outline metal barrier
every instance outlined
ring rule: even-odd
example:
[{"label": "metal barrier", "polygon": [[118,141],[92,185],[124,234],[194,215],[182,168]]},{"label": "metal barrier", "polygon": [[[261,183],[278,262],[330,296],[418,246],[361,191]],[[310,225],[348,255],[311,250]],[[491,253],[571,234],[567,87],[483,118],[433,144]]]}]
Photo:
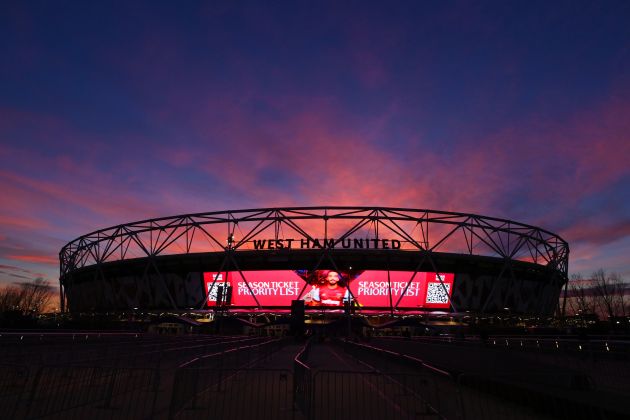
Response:
[{"label": "metal barrier", "polygon": [[[569,375],[560,375],[550,372],[512,375],[487,375],[463,374],[458,377],[458,384],[461,396],[463,419],[494,418],[537,419],[543,417],[572,420],[577,419],[603,419],[610,418],[600,404],[594,403],[588,377],[576,377]],[[551,385],[555,381],[556,385]]]},{"label": "metal barrier", "polygon": [[7,418],[13,418],[20,405],[25,393],[29,378],[29,369],[24,366],[0,365],[0,413]]},{"label": "metal barrier", "polygon": [[[427,364],[416,358],[384,349],[345,340],[344,347],[347,352],[373,368],[375,372],[395,383],[413,384],[413,386],[404,388],[415,398],[415,403],[423,407],[423,415],[431,414],[437,418],[461,418],[459,411],[460,404],[459,399],[459,390],[456,383],[456,378],[450,373]],[[413,409],[404,411],[408,414],[414,414]],[[374,367],[378,365],[378,370]]]},{"label": "metal barrier", "polygon": [[[213,387],[220,391],[230,388],[234,377],[246,375],[250,372],[264,372],[260,370],[251,369],[252,365],[264,361],[285,344],[285,339],[272,339],[258,344],[242,346],[201,356],[181,365],[175,373],[172,396],[169,411],[169,418],[179,417],[187,410],[197,410],[199,400],[204,402],[206,393]],[[233,411],[229,410],[225,413],[217,413],[218,418],[223,418],[218,415],[227,415]],[[287,376],[282,374],[286,381]]]},{"label": "metal barrier", "polygon": [[215,419],[260,419],[281,420],[294,418],[293,399],[293,375],[289,370],[253,369],[181,369],[177,373],[173,388],[173,397],[169,419],[197,419],[201,417]]},{"label": "metal barrier", "polygon": [[[211,367],[219,371],[250,369],[253,364],[267,360],[285,343],[282,339],[266,339],[243,337],[188,338],[177,340],[138,339],[134,335],[124,342],[118,341],[107,347],[97,338],[86,335],[57,337],[55,341],[46,342],[33,335],[22,336],[3,337],[0,355],[6,355],[11,360],[27,359],[33,363],[35,375],[29,375],[29,369],[20,365],[0,364],[0,417],[5,418],[111,418],[166,418],[169,414],[168,402],[177,401],[178,390],[185,389],[187,381],[179,381],[174,391],[172,387],[176,374],[182,375],[176,367],[185,359],[197,367]],[[50,356],[62,349],[60,360]],[[58,364],[42,364],[48,360],[59,360]],[[291,398],[293,386],[291,381],[287,393]],[[182,406],[188,401],[183,398]],[[285,382],[287,375],[283,374]]]},{"label": "metal barrier", "polygon": [[312,338],[307,341],[305,345],[295,358],[293,363],[294,385],[294,390],[293,388],[295,407],[303,413],[310,414],[311,410],[313,394],[313,381],[312,370],[306,363],[309,354],[312,341]]},{"label": "metal barrier", "polygon": [[[403,342],[406,347],[415,345],[419,346],[424,343],[430,346],[449,346],[449,349],[458,349],[462,352],[483,352],[494,351],[514,358],[514,364],[534,364],[545,365],[554,370],[564,369],[574,371],[577,376],[587,377],[595,389],[608,391],[624,395],[630,396],[630,348],[626,342],[598,338],[590,340],[530,337],[499,336],[490,338],[484,342],[478,340],[462,339],[446,337],[402,339],[388,337],[381,340],[380,347],[402,349]],[[483,367],[496,374],[507,373],[511,372],[498,372],[492,358],[487,358]]]},{"label": "metal barrier", "polygon": [[201,367],[228,368],[239,368],[247,366],[248,364],[264,360],[286,344],[286,339],[272,339],[259,343],[239,346],[237,347],[224,347],[220,350],[197,357],[179,366],[181,368]]},{"label": "metal barrier", "polygon": [[[521,384],[509,385],[510,377],[491,378],[472,375],[461,375],[456,382],[448,375],[428,369],[394,373],[381,371],[353,372],[322,370],[314,372],[305,364],[302,372],[279,369],[257,369],[246,367],[236,369],[194,368],[178,368],[171,388],[161,389],[157,372],[145,369],[80,367],[44,367],[38,372],[28,398],[15,395],[15,401],[27,402],[23,411],[13,411],[10,418],[131,418],[178,418],[206,417],[216,419],[260,418],[279,419],[354,419],[409,418],[490,419],[497,418],[531,419],[549,415],[561,418],[607,418],[595,408],[567,399],[561,392],[557,395],[522,388]],[[169,413],[156,411],[156,400],[160,391],[163,398],[172,395]],[[418,361],[402,360],[407,364]]]},{"label": "metal barrier", "polygon": [[317,371],[313,377],[313,398],[308,415],[308,419],[357,419],[366,420],[373,419],[377,420],[389,418],[406,419],[429,418],[446,418],[437,412],[425,399],[428,389],[436,386],[425,375],[407,374],[384,374],[380,372],[359,372]]},{"label": "metal barrier", "polygon": [[82,419],[115,418],[152,418],[159,385],[159,371],[152,369],[142,369],[102,367],[62,366],[46,366],[40,368],[34,381],[23,416],[25,418],[38,418],[48,416]]},{"label": "metal barrier", "polygon": [[[532,351],[522,351],[510,341],[503,348],[522,362],[544,358],[548,365],[573,367],[572,371],[497,372],[491,369],[469,373],[447,372],[409,355],[361,343],[348,341],[341,343],[348,354],[361,361],[355,371],[332,371],[337,364],[327,365],[316,371],[309,365],[309,353],[316,366],[321,363],[311,351],[311,340],[299,352],[296,346],[282,347],[289,342],[285,339],[224,339],[220,341],[187,340],[164,343],[118,343],[104,351],[83,338],[76,360],[69,359],[64,364],[35,367],[0,365],[0,418],[91,418],[178,418],[207,417],[215,419],[249,418],[290,419],[321,419],[442,418],[459,420],[504,418],[527,419],[546,417],[574,419],[623,418],[628,415],[622,394],[610,392],[630,386],[627,373],[630,369],[610,353],[605,357],[593,357],[587,352],[573,354],[560,350]],[[129,355],[109,358],[129,345],[133,347]],[[96,360],[111,360],[118,366],[94,366]],[[152,358],[167,360],[167,364],[155,367]],[[614,377],[617,370],[617,382],[606,383],[600,380]],[[288,363],[296,352],[291,371]],[[488,349],[491,355],[504,353]],[[137,361],[139,367],[127,367]],[[148,355],[147,361],[142,362],[142,355]],[[277,369],[257,368],[277,366]]]},{"label": "metal barrier", "polygon": [[[448,373],[427,364],[416,358],[389,350],[357,343],[346,342],[345,347],[348,352],[359,358],[389,371],[404,370],[404,366],[412,367],[414,372],[425,370],[429,375],[429,382],[433,381],[433,385],[421,390],[418,394],[442,416],[449,418],[464,419],[535,419],[543,417],[573,419],[590,419],[627,418],[630,412],[623,404],[624,399],[622,395],[599,389],[591,376],[579,370],[534,372],[500,373],[488,368],[487,373]],[[445,405],[444,394],[450,395]],[[570,358],[568,363],[575,363]],[[430,393],[433,388],[437,393]],[[457,407],[455,411],[448,408]]]}]

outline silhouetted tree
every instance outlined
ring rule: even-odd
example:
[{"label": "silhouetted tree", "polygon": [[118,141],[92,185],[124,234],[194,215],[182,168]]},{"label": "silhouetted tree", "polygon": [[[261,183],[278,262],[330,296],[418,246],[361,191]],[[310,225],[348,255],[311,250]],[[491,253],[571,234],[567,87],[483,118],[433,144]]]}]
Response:
[{"label": "silhouetted tree", "polygon": [[621,316],[625,316],[626,312],[626,284],[618,273],[606,273],[605,269],[600,269],[593,273],[594,289],[598,304],[602,312],[609,317]]},{"label": "silhouetted tree", "polygon": [[54,294],[53,290],[48,281],[42,278],[38,278],[31,282],[24,282],[6,286],[0,290],[0,311],[4,312],[9,311],[18,311],[24,314],[39,314],[48,306]]},{"label": "silhouetted tree", "polygon": [[14,285],[8,285],[0,289],[0,312],[5,312],[10,311],[19,310],[20,306],[20,288]]},{"label": "silhouetted tree", "polygon": [[578,314],[594,314],[596,311],[596,305],[593,287],[587,284],[581,274],[572,274],[569,284],[570,297],[568,300],[569,306],[572,312]]},{"label": "silhouetted tree", "polygon": [[609,281],[616,285],[615,288],[615,294],[613,298],[613,303],[615,310],[616,315],[625,317],[628,313],[628,299],[626,298],[626,294],[628,290],[627,284],[626,284],[618,273],[611,273],[609,276]]}]

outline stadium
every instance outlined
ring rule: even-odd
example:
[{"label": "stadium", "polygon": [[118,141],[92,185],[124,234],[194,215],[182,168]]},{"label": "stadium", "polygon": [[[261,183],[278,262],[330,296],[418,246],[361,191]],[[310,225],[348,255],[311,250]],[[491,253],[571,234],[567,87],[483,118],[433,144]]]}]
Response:
[{"label": "stadium", "polygon": [[287,207],[209,212],[150,219],[101,229],[72,240],[60,250],[60,298],[65,312],[109,312],[136,310],[255,312],[287,312],[295,301],[302,301],[307,311],[339,312],[344,307],[360,313],[420,314],[434,312],[486,314],[504,313],[549,316],[559,309],[559,297],[567,282],[569,248],[567,242],[557,235],[540,228],[509,220],[472,214],[419,209],[375,207]]}]

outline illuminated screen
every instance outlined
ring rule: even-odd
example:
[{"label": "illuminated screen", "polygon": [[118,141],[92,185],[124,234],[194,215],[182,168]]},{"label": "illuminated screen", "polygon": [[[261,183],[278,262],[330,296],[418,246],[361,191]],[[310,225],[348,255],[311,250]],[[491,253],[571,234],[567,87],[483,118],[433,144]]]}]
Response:
[{"label": "illuminated screen", "polygon": [[355,306],[364,307],[385,307],[389,306],[448,309],[455,275],[451,273],[410,272],[404,271],[350,270],[338,272],[329,270],[267,270],[263,271],[221,272],[208,272],[203,274],[206,290],[208,294],[208,306],[216,306],[219,301],[224,305],[245,306],[257,306],[255,296],[261,306],[290,306],[292,300],[303,299],[307,307],[342,307],[347,299]]}]

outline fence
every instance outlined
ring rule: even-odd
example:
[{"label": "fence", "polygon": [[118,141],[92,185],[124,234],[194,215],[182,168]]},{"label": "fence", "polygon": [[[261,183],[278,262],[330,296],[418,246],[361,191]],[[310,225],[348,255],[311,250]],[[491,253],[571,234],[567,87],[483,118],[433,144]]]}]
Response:
[{"label": "fence", "polygon": [[[547,365],[549,373],[564,369],[576,372],[571,378],[563,380],[567,388],[575,389],[586,386],[585,380],[592,389],[630,396],[630,344],[626,341],[594,337],[588,340],[578,338],[570,339],[532,337],[496,336],[482,342],[478,340],[447,338],[424,338],[404,339],[388,337],[374,340],[377,346],[397,350],[407,347],[411,350],[414,345],[426,344],[430,346],[448,345],[448,349],[458,348],[461,353],[481,352],[488,354],[504,355],[512,358],[514,365],[521,364],[532,365],[530,364]],[[497,371],[493,358],[488,358],[484,361],[478,359],[477,363],[485,363],[488,371]]]},{"label": "fence", "polygon": [[429,418],[447,418],[434,409],[424,397],[435,384],[428,381],[426,376],[414,374],[383,374],[379,372],[357,372],[319,371],[314,374],[312,387],[313,393],[311,409],[308,413],[308,419],[355,419],[376,420],[388,418],[406,419]]},{"label": "fence", "polygon": [[307,364],[308,357],[313,339],[309,339],[305,345],[295,358],[293,362],[294,384],[294,399],[296,408],[300,410],[303,413],[310,413],[312,404],[313,394],[313,385],[312,370]]},{"label": "fence", "polygon": [[76,366],[46,366],[39,369],[23,412],[22,416],[26,418],[39,418],[48,416],[81,419],[90,418],[94,419],[119,418],[153,418],[159,382],[159,372],[154,369],[144,369]]},{"label": "fence", "polygon": [[390,382],[397,385],[403,383],[404,387],[401,391],[413,397],[409,402],[410,406],[403,411],[411,415],[418,412],[417,406],[421,406],[423,415],[431,414],[436,418],[461,418],[459,411],[459,392],[456,382],[456,378],[449,372],[436,368],[417,359],[409,356],[384,349],[345,340],[344,345],[345,351],[360,360]]},{"label": "fence", "polygon": [[[598,389],[592,378],[587,374],[571,372],[565,373],[551,369],[545,372],[525,372],[497,374],[490,369],[486,374],[473,373],[446,372],[429,365],[416,358],[390,350],[346,341],[345,348],[352,355],[390,371],[407,371],[409,376],[415,372],[426,375],[423,388],[418,389],[418,396],[428,403],[440,417],[461,419],[536,419],[541,418],[588,419],[626,418],[630,413],[623,403],[624,399],[621,395]],[[444,394],[450,395],[447,399]]]},{"label": "fence", "polygon": [[[79,345],[86,350],[78,360],[38,366],[0,365],[0,413],[3,418],[36,418],[93,419],[108,418],[185,419],[195,417],[219,419],[255,418],[284,419],[339,419],[423,418],[467,420],[474,419],[508,419],[562,418],[573,419],[622,418],[629,415],[619,395],[600,388],[590,375],[543,372],[478,374],[445,371],[409,355],[360,343],[342,342],[346,352],[365,366],[364,372],[325,369],[313,370],[309,365],[312,342],[308,341],[293,359],[292,368],[264,368],[290,341],[278,339],[223,338],[219,340],[184,340],[172,348],[174,342],[159,343],[132,339],[109,350],[83,342]],[[135,346],[143,347],[128,358],[112,360],[105,355]],[[155,356],[163,364],[141,363],[143,353],[150,361]],[[521,351],[514,345],[514,350],[527,357],[535,352]],[[188,362],[175,364],[178,355]],[[107,361],[116,363],[96,365],[95,361]],[[596,363],[607,363],[614,359],[601,359]],[[128,366],[137,361],[138,367]]]},{"label": "fence", "polygon": [[[531,373],[524,379],[523,374],[515,375],[490,375],[462,374],[457,377],[457,385],[460,391],[460,395],[462,419],[496,418],[527,419],[551,418],[558,419],[606,419],[611,417],[601,407],[601,401],[596,404],[587,397],[590,392],[586,389],[580,390],[577,395],[566,386],[574,379],[570,375],[551,373]],[[587,378],[580,378],[581,386],[589,387]],[[552,379],[562,384],[553,386],[549,385]]]},{"label": "fence", "polygon": [[[288,370],[278,374],[252,369],[253,365],[264,361],[285,344],[283,340],[277,339],[262,341],[264,339],[214,337],[210,340],[181,340],[176,347],[171,347],[172,342],[130,341],[131,352],[124,353],[128,348],[124,342],[105,349],[85,342],[66,341],[62,343],[67,352],[63,357],[63,363],[54,365],[42,365],[41,360],[49,360],[47,355],[34,359],[33,370],[17,365],[0,365],[0,417],[33,419],[38,418],[90,419],[135,418],[168,418],[172,410],[168,404],[185,411],[193,401],[193,407],[203,402],[210,385],[220,386],[221,397],[212,401],[221,401],[226,409],[222,412],[215,412],[217,418],[232,418],[227,413],[238,413],[237,395],[248,390],[243,384],[252,384],[276,391],[277,395],[269,396],[268,403],[282,402],[278,395],[287,395],[290,401],[281,407],[292,407],[292,376]],[[28,360],[36,348],[19,341],[0,348],[0,353],[15,355],[19,349],[33,350],[23,352]],[[181,359],[189,360],[179,368],[167,365]],[[247,398],[254,400],[253,387]],[[116,354],[115,358],[107,357],[108,354]],[[248,403],[247,408],[255,407]]]},{"label": "fence", "polygon": [[[223,401],[229,396],[233,396],[233,389],[243,388],[247,393],[248,389],[243,385],[242,378],[246,376],[256,377],[256,380],[268,386],[275,390],[275,381],[276,375],[268,373],[276,370],[253,369],[253,365],[263,362],[286,343],[284,339],[272,339],[257,344],[241,346],[210,354],[194,359],[180,366],[175,373],[172,395],[169,410],[169,418],[185,416],[186,411],[196,410],[202,407],[209,409],[216,409],[217,404],[209,404],[221,400],[224,404],[222,406],[230,407],[230,402]],[[220,412],[215,412],[215,418],[231,418],[232,413],[238,413],[237,406]],[[285,385],[291,381],[288,390],[292,390],[292,382],[288,376],[288,370],[283,370],[277,376],[282,380],[281,384]],[[213,388],[217,392],[230,392],[223,395],[223,399],[216,398],[216,394],[212,392]],[[209,398],[213,394],[215,398]]]},{"label": "fence", "polygon": [[197,368],[180,370],[177,374],[173,390],[173,397],[169,419],[196,419],[201,417],[215,419],[260,419],[281,420],[294,418],[293,397],[293,374],[290,370],[270,369],[218,369]]},{"label": "fence", "polygon": [[0,365],[0,413],[9,418],[14,417],[21,404],[23,398],[26,392],[30,372],[28,368],[24,366]]}]

